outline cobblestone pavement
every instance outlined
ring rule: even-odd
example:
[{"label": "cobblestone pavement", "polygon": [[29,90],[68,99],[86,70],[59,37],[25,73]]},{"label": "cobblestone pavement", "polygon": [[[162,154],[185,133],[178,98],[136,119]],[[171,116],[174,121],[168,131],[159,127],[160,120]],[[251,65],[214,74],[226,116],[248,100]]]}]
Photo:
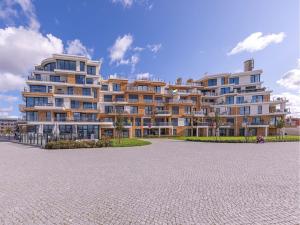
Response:
[{"label": "cobblestone pavement", "polygon": [[118,224],[202,224],[206,225],[215,224],[299,224],[299,143],[236,144],[195,143],[169,140],[154,140],[152,145],[140,147],[88,150],[56,150],[48,151],[26,146],[10,143],[0,143],[0,225],[22,224],[27,225],[36,224],[40,225],[49,224],[63,225]]}]

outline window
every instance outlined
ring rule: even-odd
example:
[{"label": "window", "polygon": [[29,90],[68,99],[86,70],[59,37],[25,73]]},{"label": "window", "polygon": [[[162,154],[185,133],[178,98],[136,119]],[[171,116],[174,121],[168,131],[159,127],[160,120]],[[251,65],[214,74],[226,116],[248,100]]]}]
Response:
[{"label": "window", "polygon": [[115,108],[117,113],[123,113],[124,111],[124,106],[116,106]]},{"label": "window", "polygon": [[237,84],[235,85],[239,84],[239,77],[232,77],[230,78],[229,79],[229,84]]},{"label": "window", "polygon": [[258,111],[257,113],[260,114],[262,114],[262,105],[258,105],[258,109],[257,107]]},{"label": "window", "polygon": [[72,109],[76,109],[80,108],[80,102],[79,101],[71,100],[71,107]]},{"label": "window", "polygon": [[29,112],[26,112],[26,121],[38,121],[38,113],[36,112],[31,112],[33,111]]},{"label": "window", "polygon": [[63,107],[64,99],[62,98],[55,98],[55,106],[58,107]]},{"label": "window", "polygon": [[145,114],[147,115],[151,115],[152,113],[152,106],[145,106]]},{"label": "window", "polygon": [[96,75],[96,66],[91,66],[87,65],[87,74],[92,75]]},{"label": "window", "polygon": [[48,98],[46,97],[27,97],[26,100],[26,105],[27,107],[42,106],[48,105]]},{"label": "window", "polygon": [[250,106],[246,106],[244,107],[240,107],[240,115],[250,115]]},{"label": "window", "polygon": [[119,84],[114,83],[113,86],[113,91],[121,91],[121,85]]},{"label": "window", "polygon": [[215,114],[216,113],[218,115],[220,115],[220,108],[216,108]]},{"label": "window", "polygon": [[64,135],[68,134],[72,134],[73,130],[72,132],[72,125],[59,125],[60,134]]},{"label": "window", "polygon": [[208,86],[216,86],[217,84],[217,79],[209,79],[208,82]]},{"label": "window", "polygon": [[47,71],[54,71],[55,68],[56,70],[56,63],[54,62],[50,63],[49,63],[44,66],[44,70]]},{"label": "window", "polygon": [[261,120],[260,117],[254,117],[252,121],[252,124],[261,124]]},{"label": "window", "polygon": [[239,104],[244,103],[244,96],[237,96],[236,99],[236,104]]},{"label": "window", "polygon": [[253,103],[258,102],[263,102],[263,95],[256,95],[252,96],[252,102],[255,102]]},{"label": "window", "polygon": [[251,83],[255,83],[260,82],[260,74],[255,74],[257,75],[251,75],[250,77],[250,81]]},{"label": "window", "polygon": [[97,103],[85,102],[83,102],[83,109],[92,109],[96,110],[97,108]]},{"label": "window", "polygon": [[136,106],[130,106],[130,114],[137,114],[138,112],[138,107]]},{"label": "window", "polygon": [[226,104],[234,104],[234,96],[227,96],[226,99]]},{"label": "window", "polygon": [[221,85],[224,85],[225,83],[225,77],[221,77]]},{"label": "window", "polygon": [[46,112],[46,121],[51,121],[51,112]]},{"label": "window", "polygon": [[91,78],[86,78],[86,84],[93,84],[93,79]]},{"label": "window", "polygon": [[57,68],[63,70],[69,70],[76,71],[76,61],[64,60],[57,60]]},{"label": "window", "polygon": [[145,95],[143,96],[144,102],[152,102],[153,101],[153,97],[150,95]]},{"label": "window", "polygon": [[138,102],[138,95],[134,95],[130,94],[129,97],[129,101],[132,102]]},{"label": "window", "polygon": [[75,79],[76,84],[85,84],[85,76],[83,75],[77,75],[76,74]]},{"label": "window", "polygon": [[104,95],[104,102],[112,102],[112,95]]},{"label": "window", "polygon": [[67,90],[68,95],[73,95],[74,89],[73,87],[68,87]]},{"label": "window", "polygon": [[93,89],[94,98],[97,98],[98,94],[97,93],[97,89]]},{"label": "window", "polygon": [[135,118],[135,126],[141,126],[141,118]]},{"label": "window", "polygon": [[178,126],[178,118],[172,118],[171,120],[172,126]]},{"label": "window", "polygon": [[48,93],[51,93],[52,91],[52,86],[48,86]]},{"label": "window", "polygon": [[124,95],[116,95],[115,97],[115,101],[118,102],[124,102],[125,100]]},{"label": "window", "polygon": [[225,87],[227,88],[221,88],[220,93],[221,95],[224,94],[230,93],[230,87]]},{"label": "window", "polygon": [[179,114],[179,107],[177,106],[172,106],[172,114],[177,115]]},{"label": "window", "polygon": [[46,86],[38,85],[30,85],[30,92],[46,92]]},{"label": "window", "polygon": [[161,87],[159,86],[155,86],[154,89],[155,92],[157,93],[161,93]]},{"label": "window", "polygon": [[61,82],[60,76],[56,75],[51,75],[50,77],[50,81],[53,82]]},{"label": "window", "polygon": [[104,110],[105,108],[105,113],[109,114],[107,113],[113,113],[114,111],[113,106],[105,106]]},{"label": "window", "polygon": [[108,85],[106,84],[102,84],[101,89],[103,91],[108,91]]},{"label": "window", "polygon": [[186,106],[184,107],[185,113],[186,114],[191,114],[192,109],[191,108],[190,106]]},{"label": "window", "polygon": [[194,103],[198,102],[197,101],[197,97],[193,96],[192,95],[191,99],[193,102]]},{"label": "window", "polygon": [[85,71],[85,62],[80,61],[80,71]]},{"label": "window", "polygon": [[41,81],[41,74],[35,74],[35,80],[40,81]]},{"label": "window", "polygon": [[91,88],[82,88],[82,95],[85,96],[91,96]]}]

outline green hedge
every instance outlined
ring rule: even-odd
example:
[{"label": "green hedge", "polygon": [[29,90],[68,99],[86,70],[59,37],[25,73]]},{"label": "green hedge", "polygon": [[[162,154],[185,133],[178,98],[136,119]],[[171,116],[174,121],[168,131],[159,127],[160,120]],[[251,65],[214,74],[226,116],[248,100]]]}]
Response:
[{"label": "green hedge", "polygon": [[115,139],[111,141],[112,148],[113,147],[125,147],[140,146],[147,145],[151,144],[151,142],[146,140],[144,140],[133,138],[123,138],[122,140],[121,138],[119,142],[119,139]]},{"label": "green hedge", "polygon": [[79,141],[65,140],[61,140],[59,141],[52,141],[48,142],[45,146],[45,149],[67,149],[86,148],[96,148],[107,147],[111,146],[111,141],[109,140],[90,141]]},{"label": "green hedge", "polygon": [[[235,136],[231,137],[227,137],[221,136],[217,138],[215,137],[209,136],[211,137],[190,137],[178,138],[178,139],[187,141],[202,142],[207,142],[226,143],[247,143],[245,142],[252,143],[256,143],[256,137],[254,136],[248,137],[248,139],[247,141],[245,137],[238,136],[238,137]],[[265,142],[299,142],[300,140],[300,136],[285,136],[282,138],[281,138],[274,136],[267,136],[269,137],[265,137]]]}]

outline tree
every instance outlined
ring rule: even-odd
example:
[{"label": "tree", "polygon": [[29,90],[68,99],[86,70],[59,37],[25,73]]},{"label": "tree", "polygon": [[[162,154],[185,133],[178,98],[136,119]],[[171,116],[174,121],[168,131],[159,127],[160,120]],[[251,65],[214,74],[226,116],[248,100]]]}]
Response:
[{"label": "tree", "polygon": [[12,133],[13,133],[13,129],[10,127],[6,127],[4,133],[5,131],[5,134],[9,136],[9,140]]},{"label": "tree", "polygon": [[215,112],[214,114],[214,118],[213,116],[212,120],[214,128],[214,131],[216,139],[216,141],[219,136],[219,130],[221,123],[221,119],[219,115],[219,112]]},{"label": "tree", "polygon": [[279,128],[279,139],[280,137],[283,138],[284,134],[283,133],[283,129],[285,126],[285,122],[282,118],[276,122],[276,127],[278,131]]},{"label": "tree", "polygon": [[124,127],[124,118],[121,114],[117,114],[116,117],[115,126],[115,130],[117,134],[119,144],[121,142],[121,138],[123,133]]},{"label": "tree", "polygon": [[249,131],[248,120],[249,122],[248,118],[249,120],[248,116],[245,115],[243,119],[245,121],[244,124],[245,124],[244,129],[244,134],[246,142],[248,142],[249,138]]}]

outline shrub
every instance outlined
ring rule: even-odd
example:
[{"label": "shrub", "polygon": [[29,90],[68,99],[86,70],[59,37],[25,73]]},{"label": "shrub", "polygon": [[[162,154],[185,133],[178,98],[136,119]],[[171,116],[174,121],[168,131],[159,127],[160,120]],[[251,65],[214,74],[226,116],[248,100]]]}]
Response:
[{"label": "shrub", "polygon": [[109,139],[108,138],[104,138],[104,139],[96,141],[88,140],[89,141],[79,140],[74,141],[70,140],[66,140],[52,141],[48,142],[45,146],[45,149],[66,149],[85,148],[98,148],[111,146],[111,143]]}]

